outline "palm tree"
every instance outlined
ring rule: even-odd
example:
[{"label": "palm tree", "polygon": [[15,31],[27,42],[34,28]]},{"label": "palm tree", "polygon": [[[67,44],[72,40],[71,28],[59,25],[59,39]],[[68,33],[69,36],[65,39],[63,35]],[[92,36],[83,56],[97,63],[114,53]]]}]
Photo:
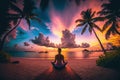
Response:
[{"label": "palm tree", "polygon": [[17,12],[21,12],[21,10],[15,5],[16,1],[17,0],[0,0],[0,51],[2,47],[2,41],[3,43],[2,39],[3,35],[7,32],[8,32],[11,27],[9,26],[11,26],[10,22],[14,19],[15,21],[15,18],[16,14],[9,14],[8,10],[9,12],[9,9],[15,10]]},{"label": "palm tree", "polygon": [[[35,8],[34,2],[31,0],[24,0],[24,2],[23,7],[24,5],[23,11],[19,9],[18,13],[20,14],[18,14],[15,16],[16,15],[12,16],[12,17],[14,21],[15,26],[5,34],[1,40],[0,49],[1,51],[2,49],[4,44],[7,36],[15,29],[18,27],[22,19],[25,19],[26,20],[28,25],[29,25],[29,30],[30,28],[30,20],[34,19],[35,20],[39,21],[40,23],[40,20],[37,16],[37,15],[33,13],[33,11]],[[9,15],[9,17],[10,17],[10,16]]]},{"label": "palm tree", "polygon": [[10,27],[10,22],[12,19],[13,14],[12,16],[11,14],[11,18],[10,15],[8,12],[10,8],[11,9],[14,10],[18,12],[21,10],[15,5],[13,4],[16,3],[16,0],[0,0],[0,36],[1,38],[3,34],[7,31],[8,31],[8,30]]},{"label": "palm tree", "polygon": [[[95,31],[96,28],[97,30],[101,31],[101,29],[94,23],[98,21],[103,21],[103,18],[101,17],[94,17],[96,12],[94,11],[93,13],[91,9],[87,9],[86,11],[82,11],[81,13],[82,17],[82,19],[78,19],[77,18],[76,23],[78,22],[80,23],[76,26],[79,27],[83,27],[81,34],[83,34],[88,28],[88,30],[91,34],[93,32],[95,35],[101,47],[105,54],[105,52],[106,52],[99,38],[98,37],[96,32]],[[95,29],[94,29],[94,28],[95,28]]]},{"label": "palm tree", "polygon": [[114,35],[115,34],[119,34],[120,36],[120,33],[118,29],[120,27],[118,23],[119,23],[120,19],[120,11],[119,2],[115,0],[109,0],[109,3],[105,3],[101,5],[102,9],[100,12],[97,13],[101,15],[99,16],[103,16],[106,20],[105,24],[103,26],[103,31],[105,31],[107,29],[105,36],[107,40],[109,38],[111,34]]}]

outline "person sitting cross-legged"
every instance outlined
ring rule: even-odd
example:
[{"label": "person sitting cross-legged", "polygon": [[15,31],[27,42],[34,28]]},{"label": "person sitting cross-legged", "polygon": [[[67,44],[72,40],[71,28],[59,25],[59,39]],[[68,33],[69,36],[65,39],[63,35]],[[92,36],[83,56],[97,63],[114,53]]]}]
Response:
[{"label": "person sitting cross-legged", "polygon": [[55,58],[54,62],[51,62],[54,68],[58,69],[62,69],[65,68],[65,67],[67,63],[67,62],[64,61],[64,57],[61,53],[61,48],[58,48],[58,53],[55,57]]}]

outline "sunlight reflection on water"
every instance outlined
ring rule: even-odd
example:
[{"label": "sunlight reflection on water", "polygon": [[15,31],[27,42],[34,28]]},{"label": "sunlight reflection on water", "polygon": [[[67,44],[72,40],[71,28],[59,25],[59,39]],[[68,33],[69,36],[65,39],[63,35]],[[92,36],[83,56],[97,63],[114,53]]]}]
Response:
[{"label": "sunlight reflection on water", "polygon": [[[57,51],[53,51],[53,52],[44,53],[32,52],[10,52],[10,55],[14,57],[18,57],[31,58],[38,58],[49,59],[53,59],[57,53]],[[88,53],[84,53],[76,51],[77,52],[73,51],[74,52],[70,51],[69,52],[67,51],[63,51],[62,54],[64,55],[65,59],[69,59],[70,57],[70,59],[75,58],[75,59],[88,58],[98,58],[98,56],[99,56],[104,53],[102,52],[93,52],[89,54]]]}]

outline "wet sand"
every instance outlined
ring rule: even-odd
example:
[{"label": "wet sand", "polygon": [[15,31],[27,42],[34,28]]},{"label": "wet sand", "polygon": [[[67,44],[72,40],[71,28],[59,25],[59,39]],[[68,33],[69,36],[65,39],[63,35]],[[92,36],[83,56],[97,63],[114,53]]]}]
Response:
[{"label": "wet sand", "polygon": [[[54,60],[48,59],[43,59],[33,58],[35,59],[31,58],[12,58],[12,61],[20,61],[20,63],[13,64],[11,63],[0,63],[0,80],[43,80],[39,77],[45,73],[44,77],[45,76],[47,72],[49,75],[49,71],[48,71],[52,66],[50,62]],[[72,74],[74,71],[74,75],[75,74],[81,78],[81,80],[120,80],[120,77],[119,72],[111,69],[101,67],[97,66],[96,65],[96,59],[69,59],[67,60],[68,62],[67,66],[69,66],[69,70],[70,69],[68,72],[66,71],[64,75],[63,74],[60,76],[65,76],[65,74],[70,73],[70,72],[69,72],[71,69]],[[59,79],[58,77],[53,80]],[[53,74],[57,73],[58,74],[57,72],[53,73]],[[72,79],[67,79],[70,80]]]}]

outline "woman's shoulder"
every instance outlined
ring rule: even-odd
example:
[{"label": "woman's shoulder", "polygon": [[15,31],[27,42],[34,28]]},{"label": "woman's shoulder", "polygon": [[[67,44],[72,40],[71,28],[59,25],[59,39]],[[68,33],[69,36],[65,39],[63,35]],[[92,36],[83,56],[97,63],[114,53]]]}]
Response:
[{"label": "woman's shoulder", "polygon": [[65,57],[62,55],[61,53],[61,57]]}]

